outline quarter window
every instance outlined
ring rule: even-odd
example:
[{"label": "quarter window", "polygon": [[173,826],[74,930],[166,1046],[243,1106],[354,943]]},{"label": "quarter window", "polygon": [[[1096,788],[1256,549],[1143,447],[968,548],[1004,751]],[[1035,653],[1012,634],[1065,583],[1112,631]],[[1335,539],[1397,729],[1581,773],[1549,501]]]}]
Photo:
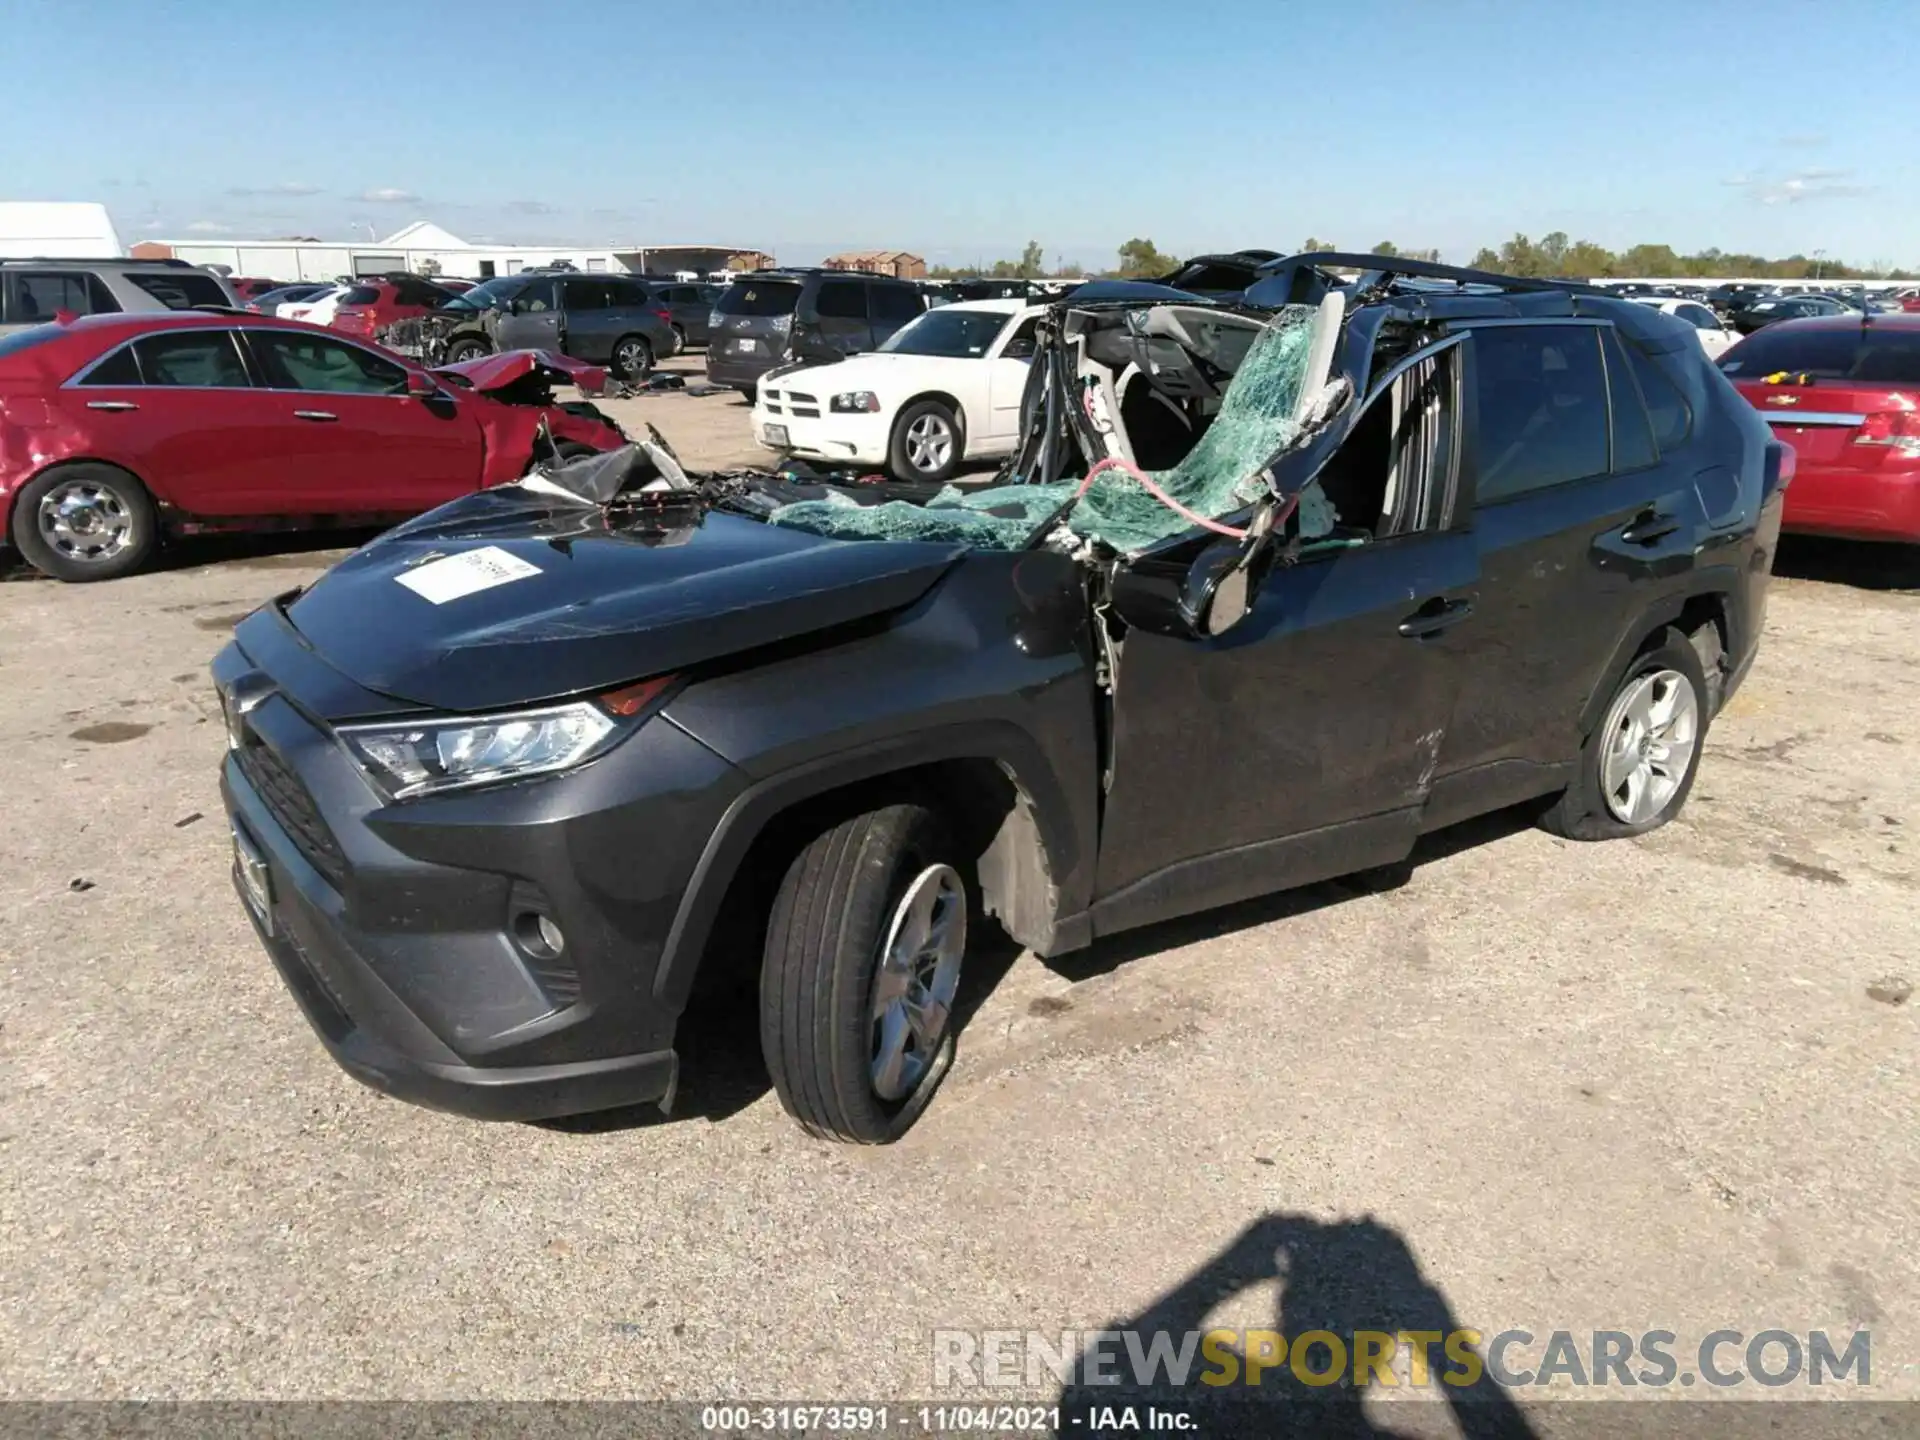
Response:
[{"label": "quarter window", "polygon": [[142,383],[139,366],[132,346],[128,345],[116,350],[93,366],[80,383],[86,386],[136,386]]},{"label": "quarter window", "polygon": [[1623,347],[1644,401],[1658,448],[1663,452],[1675,449],[1686,439],[1691,427],[1691,408],[1685,395],[1663,367],[1650,355],[1636,344],[1628,342]]},{"label": "quarter window", "polygon": [[183,269],[178,271],[127,271],[124,278],[169,309],[182,310],[202,306],[227,306],[232,303],[219,282],[206,273]]},{"label": "quarter window", "polygon": [[1622,473],[1646,468],[1658,463],[1659,455],[1649,414],[1618,336],[1611,329],[1602,332],[1611,404],[1612,472]]},{"label": "quarter window", "polygon": [[356,346],[321,336],[289,331],[251,331],[251,340],[272,388],[342,394],[397,394],[406,391],[407,370]]},{"label": "quarter window", "polygon": [[903,323],[916,317],[923,312],[924,306],[918,292],[907,286],[883,284],[871,285],[870,298],[875,319],[892,324]]},{"label": "quarter window", "polygon": [[1473,338],[1477,427],[1477,500],[1490,503],[1606,473],[1609,465],[1609,414],[1598,327],[1592,325],[1480,327]]},{"label": "quarter window", "polygon": [[863,320],[867,318],[866,286],[862,280],[827,280],[820,285],[816,298],[815,306],[818,316],[824,319],[856,319]]}]

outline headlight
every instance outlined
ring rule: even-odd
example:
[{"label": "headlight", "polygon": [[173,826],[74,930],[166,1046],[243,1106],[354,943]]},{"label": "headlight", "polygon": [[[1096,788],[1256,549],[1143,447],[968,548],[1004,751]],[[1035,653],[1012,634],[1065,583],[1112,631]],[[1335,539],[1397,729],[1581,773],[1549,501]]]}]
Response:
[{"label": "headlight", "polygon": [[485,717],[428,717],[416,720],[343,726],[337,732],[351,755],[393,801],[565,770],[603,752],[641,722],[679,678],[669,675],[647,679],[586,701]]},{"label": "headlight", "polygon": [[831,396],[830,411],[836,413],[877,413],[881,408],[880,402],[874,393],[866,391],[857,391]]}]

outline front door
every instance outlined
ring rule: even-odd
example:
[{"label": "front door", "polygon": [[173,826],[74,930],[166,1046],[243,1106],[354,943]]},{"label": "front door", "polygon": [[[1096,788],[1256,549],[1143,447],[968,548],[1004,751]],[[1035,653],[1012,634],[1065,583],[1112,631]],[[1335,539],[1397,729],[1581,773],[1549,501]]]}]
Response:
[{"label": "front door", "polygon": [[1094,911],[1096,935],[1403,858],[1416,837],[1463,677],[1461,635],[1473,629],[1478,573],[1475,537],[1453,524],[1456,441],[1454,360],[1425,360],[1375,400],[1303,498],[1319,516],[1297,562],[1271,569],[1242,622],[1215,638],[1185,639],[1133,630],[1123,640],[1115,668],[1109,789],[1103,817]]},{"label": "front door", "polygon": [[409,371],[392,360],[353,343],[310,331],[253,329],[246,332],[264,380],[280,411],[280,449],[274,463],[282,469],[287,512],[321,514],[416,513],[479,488],[483,459],[479,427],[465,407],[484,401],[418,397],[407,392]]},{"label": "front door", "polygon": [[1033,314],[1018,323],[989,361],[989,436],[1009,441],[1017,437],[1022,401],[1030,374],[1038,316]]},{"label": "front door", "polygon": [[541,276],[528,280],[506,300],[506,311],[497,323],[497,338],[500,350],[537,349],[568,353],[563,313],[559,307],[558,285],[551,277]]}]

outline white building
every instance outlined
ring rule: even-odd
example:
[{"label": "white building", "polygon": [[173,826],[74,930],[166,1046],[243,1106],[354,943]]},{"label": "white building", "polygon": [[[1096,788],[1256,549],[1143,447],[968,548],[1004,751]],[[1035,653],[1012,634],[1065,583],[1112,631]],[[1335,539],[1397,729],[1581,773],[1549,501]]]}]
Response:
[{"label": "white building", "polygon": [[197,265],[222,267],[233,275],[295,281],[322,281],[350,275],[374,275],[403,271],[477,280],[515,274],[524,269],[560,264],[590,273],[623,272],[669,275],[690,269],[702,272],[770,263],[771,258],[751,249],[697,245],[576,247],[469,243],[430,221],[418,220],[382,240],[325,242],[303,238],[212,242],[205,239],[140,241],[131,251],[138,258],[178,258]]},{"label": "white building", "polygon": [[95,259],[121,257],[126,253],[104,204],[55,202],[0,202],[0,258],[58,257]]}]

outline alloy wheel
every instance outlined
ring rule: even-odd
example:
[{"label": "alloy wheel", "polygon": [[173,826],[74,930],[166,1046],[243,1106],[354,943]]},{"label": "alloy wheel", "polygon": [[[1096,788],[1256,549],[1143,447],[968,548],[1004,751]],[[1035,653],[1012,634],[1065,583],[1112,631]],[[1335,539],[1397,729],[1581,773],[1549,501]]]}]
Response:
[{"label": "alloy wheel", "polygon": [[939,471],[949,463],[955,446],[955,435],[951,423],[940,414],[926,413],[914,420],[907,430],[905,447],[908,459],[915,469],[928,474]]},{"label": "alloy wheel", "polygon": [[1687,777],[1700,738],[1699,707],[1693,685],[1677,670],[1663,669],[1637,677],[1616,699],[1604,723],[1605,742],[1601,758],[1601,790],[1609,812],[1622,824],[1641,825],[1657,817],[1673,799]]},{"label": "alloy wheel", "polygon": [[111,487],[88,481],[71,481],[54,486],[42,497],[38,509],[39,530],[46,544],[64,558],[87,564],[103,563],[122,553],[134,540],[134,519],[122,497]]},{"label": "alloy wheel", "polygon": [[964,884],[952,866],[937,863],[924,869],[907,889],[892,915],[873,981],[870,1013],[873,1041],[869,1076],[876,1096],[895,1103],[913,1094],[937,1056],[948,1027],[966,945],[967,905]]}]

